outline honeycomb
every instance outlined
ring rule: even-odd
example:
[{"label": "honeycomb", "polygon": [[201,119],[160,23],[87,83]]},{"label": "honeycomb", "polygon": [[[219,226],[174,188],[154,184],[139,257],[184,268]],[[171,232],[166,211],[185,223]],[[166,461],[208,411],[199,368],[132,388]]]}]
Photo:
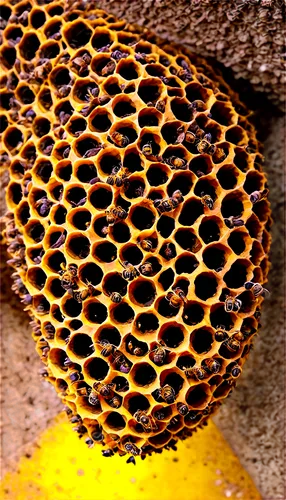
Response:
[{"label": "honeycomb", "polygon": [[184,439],[203,426],[236,384],[258,328],[268,269],[270,213],[266,180],[262,170],[263,159],[248,112],[218,73],[205,62],[184,50],[156,40],[154,36],[83,3],[74,5],[61,1],[26,0],[5,2],[1,9],[1,166],[9,169],[5,234],[14,281],[13,287],[30,316],[36,348],[44,364],[42,375],[55,386],[75,430],[90,446],[101,444],[103,456],[126,455],[129,461],[176,446],[177,439]]}]

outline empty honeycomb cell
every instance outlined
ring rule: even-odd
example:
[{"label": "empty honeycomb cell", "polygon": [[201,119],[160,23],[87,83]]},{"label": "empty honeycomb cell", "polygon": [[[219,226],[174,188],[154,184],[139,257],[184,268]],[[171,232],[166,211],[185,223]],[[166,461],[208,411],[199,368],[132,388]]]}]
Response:
[{"label": "empty honeycomb cell", "polygon": [[68,408],[69,419],[84,422],[77,428],[79,435],[86,435],[90,446],[105,443],[104,456],[116,452],[141,457],[174,445],[202,426],[234,386],[258,328],[260,306],[265,294],[263,289],[269,267],[268,255],[271,239],[269,234],[270,216],[267,185],[254,128],[248,121],[248,111],[218,73],[194,55],[181,54],[178,48],[155,44],[155,38],[89,5],[71,7],[63,2],[45,4],[32,1],[1,6],[3,38],[0,44],[4,73],[1,78],[0,119],[2,137],[1,164],[9,170],[10,180],[6,194],[10,212],[6,217],[6,236],[15,289],[31,317],[37,352],[48,367],[49,379]]}]

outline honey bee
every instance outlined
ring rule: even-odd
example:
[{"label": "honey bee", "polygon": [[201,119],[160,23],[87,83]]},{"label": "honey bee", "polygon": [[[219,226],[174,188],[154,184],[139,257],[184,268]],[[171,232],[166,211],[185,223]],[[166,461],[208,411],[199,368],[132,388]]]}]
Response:
[{"label": "honey bee", "polygon": [[128,146],[129,142],[130,142],[128,137],[126,136],[125,136],[119,132],[114,132],[111,134],[111,138],[114,144],[119,147],[124,147]]},{"label": "honey bee", "polygon": [[163,347],[162,342],[162,341],[151,351],[150,355],[152,355],[152,359],[155,364],[159,366],[163,365],[167,355],[167,350]]},{"label": "honey bee", "polygon": [[114,206],[107,210],[106,211],[106,217],[107,223],[108,225],[112,225],[118,221],[119,220],[124,220],[127,216],[128,215],[127,213],[122,207],[118,206]]},{"label": "honey bee", "polygon": [[95,393],[100,395],[104,398],[113,398],[114,396],[114,394],[115,384],[103,384],[100,382],[96,382],[93,384],[93,388],[95,392]]},{"label": "honey bee", "polygon": [[153,268],[152,264],[148,261],[146,261],[146,262],[141,265],[140,265],[139,269],[142,275],[146,276],[150,276],[152,274],[153,270]]},{"label": "honey bee", "polygon": [[145,411],[139,410],[137,410],[134,415],[134,419],[143,426],[145,432],[155,432],[158,428],[158,427],[154,420],[151,416],[147,415]]},{"label": "honey bee", "polygon": [[166,384],[163,386],[164,387],[159,389],[159,394],[164,400],[167,404],[171,404],[175,402],[176,396],[175,389],[174,391],[173,387],[167,384]]},{"label": "honey bee", "polygon": [[222,326],[217,326],[217,329],[215,333],[215,340],[218,342],[224,342],[227,338],[228,340],[228,335],[226,331],[224,326],[220,325]]},{"label": "honey bee", "polygon": [[143,355],[143,351],[141,347],[134,345],[132,340],[130,339],[127,344],[128,351],[132,354],[136,356],[141,356]]},{"label": "honey bee", "polygon": [[103,339],[98,342],[98,344],[102,347],[101,354],[105,357],[107,357],[115,353],[116,349],[116,346],[108,342],[110,341]]},{"label": "honey bee", "polygon": [[110,185],[113,185],[117,187],[121,187],[122,185],[126,183],[129,173],[128,169],[124,168],[123,169],[121,165],[118,165],[112,169],[111,175],[108,177],[106,182]]},{"label": "honey bee", "polygon": [[184,199],[182,194],[180,190],[176,190],[170,198],[164,200],[158,199],[154,200],[153,205],[154,203],[154,207],[158,210],[159,214],[161,214],[165,212],[169,212],[173,210],[178,207],[179,204],[183,202]]},{"label": "honey bee", "polygon": [[241,343],[237,340],[236,339],[231,337],[225,341],[223,345],[230,351],[233,352],[235,352],[239,350],[241,346]]},{"label": "honey bee", "polygon": [[242,371],[241,367],[237,364],[235,364],[231,369],[231,371],[230,372],[232,377],[235,378],[239,377],[241,375]]},{"label": "honey bee", "polygon": [[122,402],[122,398],[120,396],[116,395],[114,397],[109,400],[107,400],[107,403],[113,408],[119,408],[121,406]]},{"label": "honey bee", "polygon": [[178,170],[185,170],[187,167],[187,161],[184,159],[179,157],[173,156],[172,156],[165,160],[168,165],[170,165],[171,169]]},{"label": "honey bee", "polygon": [[189,408],[186,404],[182,403],[177,403],[177,407],[178,411],[180,414],[180,415],[185,416],[189,413]]},{"label": "honey bee", "polygon": [[202,204],[211,210],[214,208],[214,200],[212,199],[210,195],[204,195],[202,192],[201,194],[202,196],[201,200]]},{"label": "honey bee", "polygon": [[120,261],[120,263],[124,268],[123,272],[122,273],[123,278],[127,280],[127,281],[131,281],[137,277],[138,277],[140,273],[139,272],[132,264],[128,263],[128,261],[124,261],[122,264]]},{"label": "honey bee", "polygon": [[221,368],[221,364],[217,359],[213,358],[209,359],[204,360],[203,365],[205,370],[210,373],[215,374],[219,372]]},{"label": "honey bee", "polygon": [[231,296],[227,296],[225,300],[224,308],[226,312],[239,312],[242,306],[242,302],[241,300]]},{"label": "honey bee", "polygon": [[114,451],[113,453],[112,449],[105,449],[107,450],[102,450],[102,455],[105,457],[110,457],[114,455]]},{"label": "honey bee", "polygon": [[142,154],[143,152],[144,156],[151,156],[153,153],[152,146],[152,142],[147,142],[147,143],[143,145],[142,150]]},{"label": "honey bee", "polygon": [[270,292],[261,285],[261,284],[249,281],[243,284],[246,290],[251,290],[251,291],[256,299],[257,298],[262,295],[263,296],[265,296],[266,293],[269,293]]},{"label": "honey bee", "polygon": [[198,151],[200,154],[207,153],[211,155],[213,155],[217,150],[215,145],[211,144],[205,138],[203,139],[198,141],[196,146]]},{"label": "honey bee", "polygon": [[126,451],[126,452],[130,453],[134,456],[137,456],[141,454],[141,451],[134,443],[128,442],[126,443],[125,443],[124,447]]},{"label": "honey bee", "polygon": [[143,250],[147,251],[151,251],[153,246],[153,244],[151,240],[147,239],[143,239],[142,241],[141,239],[140,245]]},{"label": "honey bee", "polygon": [[225,218],[224,221],[225,225],[230,229],[234,228],[235,227],[239,227],[244,225],[244,221],[237,216],[230,216],[229,218]]},{"label": "honey bee", "polygon": [[201,367],[196,367],[198,368],[192,368],[184,370],[184,372],[187,378],[191,378],[195,380],[202,380],[207,377],[207,373],[206,370]]},{"label": "honey bee", "polygon": [[130,370],[132,365],[131,364],[123,354],[119,351],[117,351],[114,358],[114,362],[117,367],[118,367],[119,371],[126,374],[129,373]]},{"label": "honey bee", "polygon": [[186,296],[184,292],[178,287],[177,286],[174,290],[167,293],[166,298],[170,304],[171,307],[175,309],[178,309],[183,303],[187,302]]},{"label": "honey bee", "polygon": [[267,189],[265,189],[261,191],[254,191],[254,192],[250,194],[250,201],[254,204],[266,198],[267,198],[268,194],[269,194],[269,190]]},{"label": "honey bee", "polygon": [[191,131],[187,131],[185,134],[185,141],[191,144],[194,144],[196,140],[196,135],[195,133]]},{"label": "honey bee", "polygon": [[61,284],[62,288],[68,291],[72,289],[76,288],[77,284],[76,282],[77,280],[78,266],[75,264],[69,264],[66,270],[63,263],[61,263],[61,266],[62,270],[58,272],[61,276]]},{"label": "honey bee", "polygon": [[89,392],[88,400],[89,404],[96,406],[100,404],[99,397],[98,399],[98,395],[95,391],[91,390],[90,394]]},{"label": "honey bee", "polygon": [[122,295],[121,297],[120,293],[116,292],[112,292],[110,295],[110,300],[115,303],[120,303],[122,300]]},{"label": "honey bee", "polygon": [[39,215],[44,217],[48,215],[51,207],[53,204],[47,197],[43,197],[41,198],[35,202],[34,207],[37,211],[39,214]]},{"label": "honey bee", "polygon": [[116,63],[114,61],[110,61],[102,68],[101,72],[101,76],[107,76],[113,73],[116,66]]},{"label": "honey bee", "polygon": [[158,100],[155,106],[158,111],[162,113],[166,112],[165,111],[165,106],[166,108],[165,101],[163,100]]},{"label": "honey bee", "polygon": [[91,295],[90,292],[90,290],[88,288],[82,291],[77,291],[70,289],[68,291],[72,296],[78,303],[81,303],[87,298]]}]

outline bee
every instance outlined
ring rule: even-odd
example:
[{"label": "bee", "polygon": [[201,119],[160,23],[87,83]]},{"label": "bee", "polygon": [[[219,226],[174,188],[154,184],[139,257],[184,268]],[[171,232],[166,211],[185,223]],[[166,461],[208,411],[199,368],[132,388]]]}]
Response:
[{"label": "bee", "polygon": [[185,134],[185,141],[191,144],[194,144],[196,141],[196,135],[195,133],[191,131],[187,131]]},{"label": "bee", "polygon": [[165,111],[165,101],[163,100],[158,100],[155,106],[156,108],[159,112],[164,113]]},{"label": "bee", "polygon": [[175,309],[176,309],[180,308],[183,303],[187,302],[186,296],[184,292],[178,287],[177,287],[173,290],[175,291],[170,291],[166,296],[166,300],[171,304],[169,305]]},{"label": "bee", "polygon": [[222,161],[226,158],[226,154],[223,148],[219,148],[214,146],[215,148],[215,149],[214,153],[211,153],[208,151],[209,154],[214,154],[215,152],[216,160]]},{"label": "bee", "polygon": [[163,365],[167,355],[167,350],[163,347],[162,342],[156,346],[151,352],[153,360],[154,363],[159,366]]},{"label": "bee", "polygon": [[179,144],[183,143],[183,142],[185,139],[185,135],[184,126],[180,126],[180,128],[179,126],[176,133],[177,135],[175,142],[175,144]]},{"label": "bee", "polygon": [[101,354],[105,357],[107,357],[115,353],[116,349],[116,346],[108,342],[110,341],[103,339],[102,340],[98,342],[100,346],[102,346]]},{"label": "bee", "polygon": [[77,285],[77,280],[78,266],[75,264],[69,264],[66,270],[62,262],[61,266],[62,270],[58,273],[61,275],[61,284],[62,288],[68,291],[71,289],[74,289]]},{"label": "bee", "polygon": [[119,132],[113,132],[111,135],[111,139],[116,146],[120,147],[124,147],[128,146],[129,142],[130,142],[128,137],[126,136],[125,136]]},{"label": "bee", "polygon": [[135,59],[141,63],[155,63],[156,61],[153,55],[151,54],[147,54],[139,52],[135,54]]},{"label": "bee", "polygon": [[185,416],[189,413],[189,408],[186,404],[182,403],[177,403],[177,409],[180,414],[180,415]]},{"label": "bee", "polygon": [[229,218],[225,218],[224,221],[225,225],[230,229],[234,228],[235,227],[239,227],[244,225],[244,221],[237,216],[230,216]]},{"label": "bee", "polygon": [[150,276],[151,275],[153,271],[153,267],[151,263],[148,261],[147,261],[138,267],[142,275],[146,276]]},{"label": "bee", "polygon": [[114,397],[114,394],[115,384],[103,384],[100,382],[96,382],[93,384],[93,388],[95,393],[100,395],[104,398],[109,398],[109,399]]},{"label": "bee", "polygon": [[242,371],[241,367],[237,364],[233,365],[230,372],[232,377],[235,378],[239,377],[241,375]]},{"label": "bee", "polygon": [[110,457],[114,455],[114,451],[113,453],[112,449],[105,449],[107,450],[102,450],[102,455],[105,457]]},{"label": "bee", "polygon": [[168,165],[170,165],[171,169],[178,170],[185,170],[187,167],[187,161],[184,159],[179,157],[173,156],[172,156],[165,160]]},{"label": "bee", "polygon": [[141,239],[140,245],[143,250],[147,251],[151,251],[153,246],[153,244],[151,240],[149,239],[143,239],[142,241]]},{"label": "bee", "polygon": [[128,261],[124,261],[122,264],[120,261],[120,263],[124,268],[123,272],[122,273],[123,278],[127,280],[127,281],[131,281],[137,277],[138,277],[140,273],[139,272],[132,264],[128,263]]},{"label": "bee", "polygon": [[242,306],[242,302],[241,300],[231,296],[227,296],[225,300],[224,308],[226,312],[239,312]]},{"label": "bee", "polygon": [[34,203],[34,208],[36,209],[39,214],[39,215],[44,217],[48,215],[51,207],[53,204],[47,197],[43,197],[36,201],[35,205]]},{"label": "bee", "polygon": [[241,346],[241,343],[237,340],[236,339],[231,337],[225,341],[223,345],[230,351],[233,352],[235,352],[239,350]]},{"label": "bee", "polygon": [[132,340],[130,339],[127,344],[127,348],[130,353],[136,356],[142,356],[144,353],[142,348],[135,344],[135,346]]},{"label": "bee", "polygon": [[211,144],[205,138],[203,139],[198,141],[196,145],[198,152],[202,154],[205,153],[209,153],[207,154],[213,155],[217,150],[215,145]]},{"label": "bee", "polygon": [[176,252],[175,247],[173,243],[167,243],[163,251],[163,255],[167,260],[171,260],[172,259],[176,256]]},{"label": "bee", "polygon": [[137,456],[141,454],[141,451],[134,443],[128,442],[124,445],[126,452],[130,453],[134,456]]},{"label": "bee", "polygon": [[152,142],[147,142],[147,143],[143,145],[142,150],[142,154],[143,152],[144,156],[151,156],[153,153],[152,146]]},{"label": "bee", "polygon": [[107,403],[113,408],[119,408],[121,406],[122,402],[122,398],[120,396],[116,395],[114,397],[109,400],[107,400]]},{"label": "bee", "polygon": [[89,404],[96,406],[100,404],[99,397],[98,399],[98,395],[95,391],[91,390],[89,394],[88,399]]},{"label": "bee", "polygon": [[217,329],[215,333],[215,340],[218,342],[223,342],[227,339],[229,338],[224,326],[222,324],[221,326],[217,326]]},{"label": "bee", "polygon": [[184,372],[187,378],[191,378],[195,380],[202,380],[206,378],[207,377],[207,373],[206,370],[201,367],[196,367],[198,368],[193,368],[184,370]]},{"label": "bee", "polygon": [[265,189],[261,191],[254,191],[254,192],[250,194],[250,201],[254,204],[266,198],[267,198],[269,191],[268,189]]},{"label": "bee", "polygon": [[157,430],[158,428],[154,420],[151,416],[147,415],[145,411],[139,410],[137,410],[134,415],[134,419],[144,427],[145,432],[153,432]]},{"label": "bee", "polygon": [[90,54],[86,53],[81,56],[82,57],[79,56],[74,58],[71,63],[72,67],[76,72],[79,76],[84,75],[84,74],[88,69],[88,65],[90,64],[91,60]]},{"label": "bee", "polygon": [[201,194],[202,198],[201,199],[202,204],[211,210],[214,208],[214,201],[211,197],[210,195],[204,195],[202,192]]},{"label": "bee", "polygon": [[78,303],[82,303],[84,300],[90,296],[90,292],[88,288],[82,291],[77,291],[70,289],[68,291],[72,296]]},{"label": "bee", "polygon": [[127,213],[122,207],[118,206],[111,207],[109,210],[106,210],[106,217],[107,223],[108,225],[112,225],[118,221],[119,220],[124,220],[127,216],[128,215]]},{"label": "bee", "polygon": [[210,373],[215,374],[219,372],[221,368],[221,364],[217,359],[211,358],[213,359],[208,359],[204,360],[203,364],[206,371]]},{"label": "bee", "polygon": [[127,168],[122,169],[122,166],[118,166],[113,168],[110,176],[108,177],[106,182],[110,185],[113,185],[117,187],[120,187],[127,182],[127,179],[129,172]]},{"label": "bee", "polygon": [[115,61],[110,61],[102,68],[101,72],[101,76],[107,76],[113,73],[115,69],[116,65]]},{"label": "bee", "polygon": [[183,81],[186,83],[187,83],[193,80],[193,76],[190,70],[190,68],[180,68],[177,72],[177,76]]},{"label": "bee", "polygon": [[206,104],[201,100],[196,100],[192,102],[191,105],[194,111],[205,111],[206,109]]},{"label": "bee", "polygon": [[120,303],[122,300],[122,295],[121,297],[120,293],[116,292],[112,292],[110,295],[110,300],[115,303]]},{"label": "bee", "polygon": [[164,387],[159,389],[159,393],[160,395],[164,400],[167,404],[171,404],[175,402],[176,396],[175,389],[174,391],[173,387],[167,384],[166,384],[163,386]]},{"label": "bee", "polygon": [[249,281],[243,284],[246,290],[251,290],[251,291],[256,299],[257,298],[262,295],[263,296],[267,293],[269,293],[270,292],[261,285],[261,284]]},{"label": "bee", "polygon": [[118,351],[116,355],[115,354],[114,362],[119,369],[119,371],[126,374],[129,373],[130,369],[131,369],[131,365],[123,354]]},{"label": "bee", "polygon": [[172,195],[170,198],[164,200],[158,199],[154,200],[153,205],[154,203],[154,206],[160,214],[161,214],[165,212],[169,212],[173,210],[178,207],[179,204],[183,202],[184,199],[182,194],[180,190],[176,190]]},{"label": "bee", "polygon": [[83,375],[77,371],[76,371],[69,373],[69,379],[70,379],[72,383],[74,383],[82,379],[83,379]]}]

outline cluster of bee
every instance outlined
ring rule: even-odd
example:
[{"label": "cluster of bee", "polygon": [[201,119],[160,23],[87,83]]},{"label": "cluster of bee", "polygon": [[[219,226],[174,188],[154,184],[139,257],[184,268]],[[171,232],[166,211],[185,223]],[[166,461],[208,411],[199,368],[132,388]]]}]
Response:
[{"label": "cluster of bee", "polygon": [[119,164],[112,168],[111,175],[107,178],[106,182],[110,185],[117,187],[122,187],[120,186],[126,185],[128,176],[130,173],[127,168],[125,168],[120,164]]},{"label": "cluster of bee", "polygon": [[249,281],[243,284],[246,290],[251,290],[251,291],[256,299],[257,298],[260,296],[264,296],[270,292],[261,285],[262,284],[251,282],[253,281]]},{"label": "cluster of bee", "polygon": [[225,300],[224,307],[225,311],[228,312],[239,312],[242,306],[242,301],[236,297],[231,296],[227,296]]},{"label": "cluster of bee", "polygon": [[157,199],[153,201],[154,206],[161,215],[165,212],[169,212],[177,208],[184,200],[183,196],[180,190],[175,190],[171,197],[166,199]]},{"label": "cluster of bee", "polygon": [[198,381],[206,378],[219,372],[221,368],[221,361],[215,358],[209,358],[211,359],[207,359],[202,362],[201,366],[192,368],[188,368],[184,370],[184,372],[187,378],[191,378]]},{"label": "cluster of bee", "polygon": [[106,211],[106,220],[108,225],[113,225],[118,221],[126,219],[126,218],[128,214],[126,210],[119,206],[113,206],[107,210]]}]

